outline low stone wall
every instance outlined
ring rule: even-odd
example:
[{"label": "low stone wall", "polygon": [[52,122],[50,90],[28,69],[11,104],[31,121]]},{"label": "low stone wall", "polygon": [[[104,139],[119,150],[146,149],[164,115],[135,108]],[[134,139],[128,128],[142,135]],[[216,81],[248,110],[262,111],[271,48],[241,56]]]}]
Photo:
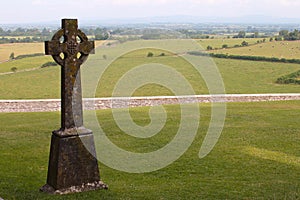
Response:
[{"label": "low stone wall", "polygon": [[[110,98],[106,98],[84,99],[84,110],[90,110],[107,109],[116,108],[139,107],[148,106],[168,105],[177,104],[202,103],[219,102],[248,102],[271,101],[281,101],[296,100],[300,100],[300,94],[228,94],[226,95],[207,95],[185,96],[180,96],[176,97],[172,96],[150,97],[130,97]],[[50,99],[46,100],[0,100],[0,112],[39,112],[60,111],[60,100],[54,99]]]}]

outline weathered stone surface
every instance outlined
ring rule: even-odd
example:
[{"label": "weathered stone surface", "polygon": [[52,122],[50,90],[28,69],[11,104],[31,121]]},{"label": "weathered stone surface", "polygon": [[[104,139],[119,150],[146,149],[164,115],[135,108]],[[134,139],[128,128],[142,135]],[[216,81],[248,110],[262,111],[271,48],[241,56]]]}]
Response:
[{"label": "weathered stone surface", "polygon": [[85,34],[81,32],[78,28],[77,20],[73,19],[62,19],[62,28],[53,37],[51,41],[45,42],[45,51],[47,55],[51,55],[58,64],[62,66],[61,77],[61,128],[52,134],[50,154],[48,169],[47,184],[39,190],[53,194],[64,194],[99,189],[107,189],[107,186],[100,180],[100,176],[92,131],[83,127],[82,97],[80,71],[80,66],[87,58],[94,48],[94,43],[89,41]]},{"label": "weathered stone surface", "polygon": [[61,74],[61,88],[62,86],[61,95],[62,100],[61,105],[61,110],[62,114],[61,121],[61,128],[66,129],[83,126],[82,107],[82,99],[81,82],[80,67],[87,58],[90,53],[94,53],[94,42],[89,41],[86,35],[82,31],[78,29],[78,23],[76,19],[62,19],[62,27],[53,37],[51,41],[45,41],[45,49],[46,55],[52,55],[53,59],[62,67]]},{"label": "weathered stone surface", "polygon": [[[80,187],[84,184],[92,183],[100,181],[100,177],[99,172],[95,149],[93,135],[91,131],[89,134],[62,138],[54,134],[52,136],[49,162],[48,171],[47,184],[52,187],[56,190],[66,189],[75,186],[80,186]],[[87,129],[86,132],[90,132]]]}]

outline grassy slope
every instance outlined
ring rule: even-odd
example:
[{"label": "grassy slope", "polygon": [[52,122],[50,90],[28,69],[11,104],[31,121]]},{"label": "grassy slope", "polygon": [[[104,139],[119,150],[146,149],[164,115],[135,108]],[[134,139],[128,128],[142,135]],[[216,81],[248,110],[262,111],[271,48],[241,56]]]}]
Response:
[{"label": "grassy slope", "polygon": [[299,93],[299,85],[283,85],[275,84],[276,79],[281,76],[294,72],[300,69],[300,66],[295,64],[272,63],[268,62],[255,62],[239,60],[234,60],[214,59],[220,71],[224,81],[226,92],[230,94],[233,93],[243,93],[247,94],[256,93]]},{"label": "grassy slope", "polygon": [[1,75],[0,82],[0,99],[23,99],[40,98],[44,99],[51,98],[60,98],[60,74],[59,67],[53,67],[51,68],[47,68],[35,70],[36,71],[21,72],[5,75]]},{"label": "grassy slope", "polygon": [[[281,76],[299,70],[300,65],[294,64],[275,63],[265,62],[259,62],[236,60],[216,59],[214,61],[220,72],[225,85],[225,89],[227,93],[286,93],[290,92],[295,93],[299,92],[299,86],[295,85],[281,85],[275,84],[276,79]],[[171,56],[147,58],[145,56],[148,50],[131,53],[113,62],[107,70],[105,71],[100,80],[97,92],[97,97],[110,96],[118,80],[132,68],[147,63],[160,63],[172,67],[182,74],[191,84],[197,94],[207,94],[208,92],[204,82],[195,69],[186,61],[178,57]],[[171,93],[168,91],[162,90],[162,87],[148,85],[136,91],[135,95],[139,96],[148,95],[150,96],[155,95],[165,95]],[[202,70],[206,70],[204,67]]]},{"label": "grassy slope", "polygon": [[273,41],[275,42],[268,42],[251,46],[238,48],[226,49],[212,51],[212,52],[217,53],[227,53],[231,55],[244,55],[259,56],[272,57],[293,59],[298,59],[300,58],[300,54],[299,41],[277,41],[279,42]]},{"label": "grassy slope", "polygon": [[[111,96],[113,90],[118,80],[131,69],[144,64],[155,63],[163,64],[177,70],[181,74],[190,82],[197,94],[207,94],[208,92],[204,82],[195,69],[186,61],[167,52],[165,56],[158,56],[163,52],[160,50],[155,50],[143,49],[145,50],[135,51],[125,55],[114,61],[101,77],[100,83],[98,82],[99,76],[95,72],[104,66],[97,62],[97,58],[103,59],[101,53],[95,55],[96,61],[95,65],[83,65],[83,81],[84,85],[83,90],[86,97],[92,97],[94,93],[89,86],[99,84],[96,96],[101,97]],[[299,92],[299,86],[293,85],[281,85],[275,84],[276,78],[299,70],[299,65],[293,64],[258,62],[236,60],[214,59],[214,60],[220,71],[225,84],[226,93],[295,93]],[[28,72],[19,72],[7,75],[0,75],[0,99],[21,99],[44,98],[60,98],[59,86],[60,88],[60,66]],[[49,56],[41,57],[28,58],[0,64],[0,72],[10,72],[12,67],[16,67],[20,70],[38,67],[44,63],[53,59]],[[171,91],[161,86],[153,84],[148,84],[138,89],[134,94],[135,96],[172,95]],[[154,57],[148,59],[146,54],[150,51],[154,52]],[[87,80],[97,80],[89,85]],[[216,39],[211,41],[220,42],[221,40]],[[123,96],[121,93],[117,95]]]},{"label": "grassy slope", "polygon": [[[299,116],[299,102],[294,102],[244,103],[232,103],[228,105],[226,123],[221,137],[214,149],[206,158],[199,160],[198,153],[210,118],[209,105],[201,105],[201,124],[196,139],[190,148],[180,159],[169,166],[158,171],[144,174],[130,174],[114,170],[101,164],[100,165],[102,179],[111,187],[108,191],[100,191],[62,196],[51,196],[39,193],[38,189],[45,183],[46,179],[49,148],[51,131],[59,127],[59,113],[22,113],[0,114],[0,139],[1,143],[0,150],[0,196],[5,199],[154,199],[296,199],[300,197],[299,182],[300,159],[299,148],[300,141]],[[134,143],[138,151],[142,151],[147,143],[131,138],[123,140],[129,136],[123,136],[113,123],[110,110],[97,112],[104,129],[109,131],[110,138],[124,149],[130,143]],[[139,124],[144,125],[149,123],[148,114],[148,108],[131,109],[132,115]],[[167,106],[167,112],[172,118],[168,123],[170,133],[176,131],[179,114],[176,106]],[[156,140],[158,146],[164,145],[164,140],[169,140],[169,136],[160,135],[162,140]],[[148,146],[152,146],[153,140],[150,140]],[[129,149],[134,150],[130,144]],[[194,109],[192,105],[189,109]]]},{"label": "grassy slope", "polygon": [[31,69],[41,67],[41,65],[47,62],[52,61],[52,58],[48,56],[40,56],[38,57],[25,58],[23,59],[15,60],[3,63],[0,64],[0,73],[11,72],[11,68],[16,67],[18,72],[20,70]]},{"label": "grassy slope", "polygon": [[[295,93],[299,92],[299,86],[295,85],[281,85],[275,84],[276,78],[299,70],[299,65],[293,64],[262,62],[256,62],[236,60],[214,59],[220,71],[224,81],[225,87],[227,93]],[[22,72],[6,75],[0,75],[0,98],[5,99],[60,98],[60,67],[52,67],[28,72]],[[207,94],[207,90],[205,84],[201,78],[193,68],[189,67],[187,63],[179,58],[167,57],[141,58],[134,59],[130,58],[125,58],[118,60],[105,72],[101,78],[100,84],[96,96],[101,97],[111,96],[114,87],[118,79],[132,67],[140,65],[143,63],[152,62],[166,63],[177,70],[186,77],[193,86],[197,94]],[[157,85],[146,85],[136,91],[134,95],[139,96],[150,95],[173,95],[169,90]],[[93,72],[99,66],[82,66]],[[87,84],[83,89],[84,93],[90,89]],[[83,76],[84,80],[90,79],[90,76]],[[97,81],[99,77],[94,77]]]}]

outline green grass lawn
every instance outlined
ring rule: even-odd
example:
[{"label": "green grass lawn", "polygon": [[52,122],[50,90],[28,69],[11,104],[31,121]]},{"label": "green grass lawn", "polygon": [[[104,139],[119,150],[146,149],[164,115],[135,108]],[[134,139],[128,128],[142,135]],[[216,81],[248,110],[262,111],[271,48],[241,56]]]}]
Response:
[{"label": "green grass lawn", "polygon": [[[300,130],[299,126],[300,114],[300,105],[298,100],[290,102],[238,103],[228,103],[227,116],[223,132],[217,144],[211,153],[203,159],[199,159],[198,154],[208,127],[210,116],[210,104],[201,104],[201,117],[200,126],[195,140],[188,150],[180,159],[163,169],[154,172],[142,174],[132,174],[114,170],[100,163],[101,177],[109,186],[109,191],[98,191],[62,196],[54,196],[42,194],[38,191],[46,180],[51,131],[59,128],[60,114],[56,112],[48,113],[0,113],[1,124],[0,129],[0,196],[5,199],[157,199],[300,199],[299,173],[300,169]],[[101,125],[109,137],[114,143],[127,150],[142,152],[147,152],[161,147],[175,135],[180,117],[177,106],[165,106],[168,115],[167,128],[153,138],[144,140],[132,138],[119,131],[112,118],[111,110],[97,111]],[[149,107],[130,109],[134,121],[141,125],[145,125],[149,123],[148,113]],[[189,109],[196,109],[192,104]],[[122,108],[117,112],[123,112]]]},{"label": "green grass lawn", "polygon": [[45,68],[32,71],[23,72],[19,72],[11,74],[4,75],[0,75],[0,94],[1,99],[31,99],[40,98],[44,99],[59,98],[60,96],[60,74],[59,67],[53,67],[51,68]]}]

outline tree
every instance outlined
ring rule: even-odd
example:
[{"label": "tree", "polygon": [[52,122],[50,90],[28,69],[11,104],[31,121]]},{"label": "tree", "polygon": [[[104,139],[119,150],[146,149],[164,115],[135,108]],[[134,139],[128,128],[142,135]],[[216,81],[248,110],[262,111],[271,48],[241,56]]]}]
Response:
[{"label": "tree", "polygon": [[284,36],[282,37],[288,36],[289,32],[288,30],[282,30],[279,32],[279,36]]},{"label": "tree", "polygon": [[240,44],[243,46],[248,46],[249,45],[248,42],[244,41]]},{"label": "tree", "polygon": [[224,49],[228,48],[228,45],[227,44],[223,44],[222,47]]},{"label": "tree", "polygon": [[294,30],[294,31],[289,33],[287,37],[286,35],[284,38],[286,40],[299,40],[300,39],[300,35],[298,30]]},{"label": "tree", "polygon": [[246,32],[244,31],[240,31],[236,37],[239,38],[245,38],[246,36]]},{"label": "tree", "polygon": [[15,58],[14,52],[12,52],[9,57],[10,60],[16,59]]},{"label": "tree", "polygon": [[296,30],[296,29],[292,32],[290,32],[286,30],[282,30],[279,32],[279,36],[278,36],[274,39],[277,41],[281,41],[282,39],[290,41],[288,40],[300,40],[300,34],[299,30]]},{"label": "tree", "polygon": [[213,50],[213,47],[209,46],[207,46],[207,50]]},{"label": "tree", "polygon": [[254,33],[254,38],[259,38],[259,33],[257,32]]},{"label": "tree", "polygon": [[95,39],[98,40],[107,40],[110,36],[110,34],[108,30],[104,28],[102,29],[103,28],[98,28],[94,30],[95,34]]},{"label": "tree", "polygon": [[12,67],[11,70],[12,72],[16,72],[17,70],[17,68],[16,67]]},{"label": "tree", "polygon": [[151,52],[148,52],[147,57],[153,57],[155,55]]},{"label": "tree", "polygon": [[107,40],[109,37],[109,33],[105,32],[107,33],[97,34],[95,35],[95,39],[98,40]]}]

